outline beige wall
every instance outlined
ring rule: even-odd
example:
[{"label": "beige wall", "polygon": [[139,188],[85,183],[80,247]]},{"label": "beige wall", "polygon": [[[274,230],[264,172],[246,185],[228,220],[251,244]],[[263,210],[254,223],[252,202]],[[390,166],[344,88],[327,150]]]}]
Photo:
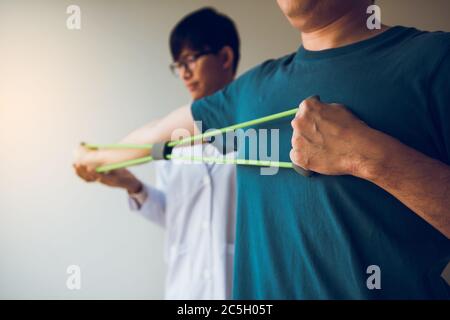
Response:
[{"label": "beige wall", "polygon": [[450,8],[450,1],[446,0],[376,0],[376,4],[380,6],[382,10],[382,21],[390,25],[396,25],[413,26],[424,30],[435,31],[439,30],[446,31],[450,31],[450,20],[449,16]]},{"label": "beige wall", "polygon": [[[204,5],[214,6],[234,18],[240,30],[242,41],[242,61],[240,72],[265,60],[292,52],[298,47],[298,33],[291,28],[278,9],[275,1],[264,0],[147,0],[108,1],[104,0],[0,0],[0,264],[0,298],[163,298],[164,270],[162,255],[163,231],[127,211],[126,198],[122,192],[80,182],[71,171],[72,149],[81,140],[93,142],[113,142],[130,130],[183,104],[189,99],[182,86],[168,71],[169,57],[167,38],[171,27],[185,14]],[[450,2],[434,0],[379,0],[383,19],[386,23],[413,25],[428,29],[450,30],[448,15]],[[80,5],[82,12],[82,31],[69,31],[66,27],[66,7],[71,4]],[[80,265],[82,272],[82,290],[72,292],[66,288],[66,267],[72,264]],[[133,170],[144,179],[152,182],[153,172],[151,166],[142,166]]]}]

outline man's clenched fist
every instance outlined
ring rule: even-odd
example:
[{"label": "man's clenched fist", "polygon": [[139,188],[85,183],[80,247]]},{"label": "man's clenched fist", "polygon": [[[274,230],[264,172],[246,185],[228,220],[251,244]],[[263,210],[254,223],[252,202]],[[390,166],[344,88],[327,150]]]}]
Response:
[{"label": "man's clenched fist", "polygon": [[366,152],[371,147],[367,145],[369,139],[366,138],[370,133],[371,129],[363,122],[354,116],[345,106],[338,104],[330,104],[322,103],[316,96],[303,101],[300,105],[297,113],[291,124],[293,128],[293,134],[291,142],[292,148],[290,155],[291,160],[297,165],[305,169],[328,175],[343,175],[347,174],[358,175],[360,167],[364,163]]}]

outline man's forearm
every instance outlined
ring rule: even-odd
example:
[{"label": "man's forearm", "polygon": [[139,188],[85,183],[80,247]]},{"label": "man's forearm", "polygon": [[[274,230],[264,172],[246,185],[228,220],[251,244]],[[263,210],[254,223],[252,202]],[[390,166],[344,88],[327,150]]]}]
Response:
[{"label": "man's forearm", "polygon": [[[172,112],[162,119],[152,122],[134,131],[121,140],[120,143],[137,144],[151,144],[171,140],[173,135],[177,132],[182,132],[186,135],[192,135],[198,133],[190,110],[190,106],[184,106]],[[94,162],[101,165],[125,161],[142,157],[149,156],[152,152],[147,149],[120,149],[114,150],[100,150],[92,154]]]},{"label": "man's forearm", "polygon": [[371,137],[367,142],[377,146],[371,150],[373,152],[378,149],[373,158],[364,160],[356,175],[372,182],[387,191],[450,239],[450,167],[443,163],[427,156],[378,131],[372,130]]}]

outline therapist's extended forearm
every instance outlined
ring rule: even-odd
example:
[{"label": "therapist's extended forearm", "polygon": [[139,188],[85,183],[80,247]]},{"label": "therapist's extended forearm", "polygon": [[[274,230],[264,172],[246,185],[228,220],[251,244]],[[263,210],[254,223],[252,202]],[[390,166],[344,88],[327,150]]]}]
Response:
[{"label": "therapist's extended forearm", "polygon": [[381,141],[380,148],[382,156],[371,164],[368,160],[369,168],[364,168],[365,175],[360,176],[376,184],[391,194],[443,234],[450,239],[450,167],[442,162],[431,158],[411,148],[388,136],[384,135],[380,140]]},{"label": "therapist's extended forearm", "polygon": [[[184,106],[170,113],[166,116],[156,121],[153,121],[146,125],[132,132],[122,139],[119,143],[125,144],[152,144],[160,142],[168,141],[181,134],[186,136],[197,134],[198,132],[191,114],[190,106]],[[120,162],[143,157],[151,155],[151,150],[147,149],[110,149],[108,150],[100,150],[95,153],[95,162],[102,164],[107,164]]]}]

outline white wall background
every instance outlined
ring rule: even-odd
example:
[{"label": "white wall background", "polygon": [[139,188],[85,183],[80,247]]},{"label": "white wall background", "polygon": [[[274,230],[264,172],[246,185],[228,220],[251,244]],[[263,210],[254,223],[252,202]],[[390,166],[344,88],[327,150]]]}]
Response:
[{"label": "white wall background", "polygon": [[[81,141],[100,143],[114,142],[131,130],[185,103],[189,98],[182,86],[169,72],[167,66],[170,62],[168,36],[171,29],[182,16],[205,5],[212,6],[233,17],[241,33],[242,53],[241,72],[269,58],[281,56],[297,49],[299,35],[288,24],[273,0],[85,0],[0,0],[0,299],[7,299],[120,299],[155,299],[163,297],[164,276],[163,253],[163,230],[128,212],[126,198],[123,192],[81,182],[74,174],[71,167],[73,148]],[[431,30],[450,30],[448,15],[450,4],[447,0],[386,0],[376,2],[381,5],[384,23],[412,25]],[[70,32],[66,27],[66,7],[71,4],[80,5],[82,12],[82,30]],[[81,266],[82,288],[78,292],[66,289],[66,267],[73,264]],[[133,169],[143,179],[152,181],[153,173],[150,165]]]}]

